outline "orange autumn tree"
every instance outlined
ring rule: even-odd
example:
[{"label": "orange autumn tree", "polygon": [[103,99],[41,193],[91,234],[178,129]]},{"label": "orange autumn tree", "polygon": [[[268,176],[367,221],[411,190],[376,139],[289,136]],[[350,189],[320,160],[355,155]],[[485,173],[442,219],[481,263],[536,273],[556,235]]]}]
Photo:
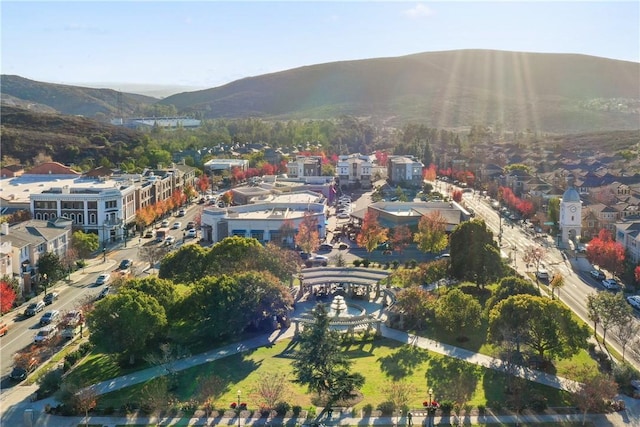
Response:
[{"label": "orange autumn tree", "polygon": [[295,241],[302,251],[308,253],[316,251],[319,246],[319,239],[318,222],[316,217],[312,216],[309,212],[305,212],[303,219],[299,226],[295,237]]},{"label": "orange autumn tree", "polygon": [[618,275],[624,270],[625,251],[623,245],[613,240],[611,233],[607,229],[602,229],[597,236],[590,241],[587,250],[587,259],[593,264],[595,264],[617,275]]},{"label": "orange autumn tree", "polygon": [[381,226],[378,220],[378,214],[372,211],[368,211],[365,215],[360,232],[356,239],[358,245],[365,248],[367,252],[371,252],[377,248],[381,244],[388,240],[388,229]]},{"label": "orange autumn tree", "polygon": [[409,227],[405,225],[401,225],[394,228],[391,232],[390,240],[392,249],[397,252],[402,253],[406,248],[412,241],[412,235],[411,231]]}]

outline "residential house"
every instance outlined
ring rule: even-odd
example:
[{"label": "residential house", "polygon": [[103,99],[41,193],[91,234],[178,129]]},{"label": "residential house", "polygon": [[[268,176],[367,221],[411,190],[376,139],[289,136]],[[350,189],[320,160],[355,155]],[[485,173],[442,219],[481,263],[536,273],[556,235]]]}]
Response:
[{"label": "residential house", "polygon": [[424,165],[413,157],[411,156],[389,156],[387,160],[388,164],[388,180],[391,185],[409,186],[418,188],[422,186],[423,177],[422,176]]}]

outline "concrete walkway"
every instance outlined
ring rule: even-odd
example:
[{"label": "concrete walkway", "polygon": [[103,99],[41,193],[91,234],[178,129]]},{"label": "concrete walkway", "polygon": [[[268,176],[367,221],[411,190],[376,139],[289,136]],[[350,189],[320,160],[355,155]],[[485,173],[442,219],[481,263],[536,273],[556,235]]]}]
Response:
[{"label": "concrete walkway", "polygon": [[[523,378],[563,390],[569,390],[577,384],[570,380],[523,367],[509,367],[501,360],[386,327],[383,325],[381,330],[384,337],[452,357],[487,368],[510,372]],[[35,421],[34,426],[41,427],[75,427],[84,422],[83,417],[64,417],[44,414],[45,405],[58,405],[53,398],[32,402],[29,397],[37,390],[37,386],[19,386],[3,394],[1,426],[22,426],[25,409],[33,412]],[[171,370],[182,370],[262,346],[269,345],[277,341],[293,337],[294,329],[292,325],[289,329],[276,331],[271,334],[256,337],[239,344],[230,345],[177,361],[172,365]],[[133,418],[117,417],[92,417],[88,420],[90,424],[108,426],[131,424],[144,425],[170,425],[176,423],[192,425],[264,425],[265,418],[249,418],[245,419],[231,418],[160,419],[156,417]],[[640,401],[621,396],[626,404],[626,411],[604,415],[588,415],[588,419],[598,427],[615,426],[640,427]],[[95,384],[90,387],[99,395],[144,382],[166,373],[166,367],[159,366],[150,368]],[[347,425],[395,425],[398,421],[394,418],[387,417],[369,418],[353,418],[351,414],[336,414],[324,423]],[[581,415],[533,415],[518,417],[520,422],[582,421]],[[488,415],[484,417],[465,417],[464,424],[517,423],[515,416],[497,416]],[[371,313],[383,320],[385,316],[379,304],[359,302]],[[309,310],[316,302],[297,302],[295,316]],[[450,425],[453,419],[436,417],[435,421],[441,425]],[[417,425],[424,422],[424,416],[417,414],[413,418],[413,423]],[[298,423],[302,424],[306,420],[290,420],[293,424]],[[400,419],[399,424],[406,424],[406,419]]]}]

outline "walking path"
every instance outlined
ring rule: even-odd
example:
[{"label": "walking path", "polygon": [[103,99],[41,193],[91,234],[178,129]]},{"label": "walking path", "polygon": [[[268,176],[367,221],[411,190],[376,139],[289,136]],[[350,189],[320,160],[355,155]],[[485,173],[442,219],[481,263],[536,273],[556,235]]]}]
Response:
[{"label": "walking path", "polygon": [[[501,360],[442,343],[389,328],[383,325],[381,331],[384,337],[412,345],[488,368],[509,372],[529,380],[564,390],[569,390],[577,384],[570,380],[523,367],[508,366]],[[45,405],[58,405],[53,398],[32,402],[29,397],[37,390],[37,386],[19,386],[3,395],[3,412],[0,421],[2,426],[22,426],[26,411],[33,411],[35,423],[33,427],[76,427],[85,421],[83,417],[64,417],[44,414]],[[263,418],[204,418],[178,419],[151,417],[106,417],[90,416],[88,422],[93,425],[111,426],[132,424],[141,425],[169,425],[177,423],[192,425],[263,425],[267,420]],[[238,344],[230,345],[174,362],[171,370],[182,370],[255,348],[293,337],[294,327],[292,326],[285,330],[278,330],[269,335],[258,336]],[[588,419],[598,427],[616,426],[640,427],[640,401],[621,396],[626,404],[626,410],[617,413],[602,415],[588,415]],[[98,394],[103,394],[136,384],[142,383],[166,373],[166,367],[157,366],[95,384],[90,387]],[[499,416],[489,415],[481,417],[470,416],[463,419],[465,424],[513,423],[522,422],[582,421],[582,417],[578,414],[571,415],[539,415],[517,416]],[[391,425],[408,424],[406,418],[384,417],[354,418],[351,413],[335,414],[327,421],[324,417],[320,420],[326,424],[355,425]],[[368,312],[383,320],[385,316],[379,304],[365,303]],[[295,316],[310,309],[315,303],[310,301],[297,303]],[[436,425],[449,425],[454,419],[447,417],[435,417]],[[413,424],[420,425],[425,421],[424,414],[417,414],[412,419]],[[301,425],[307,420],[288,420]]]}]

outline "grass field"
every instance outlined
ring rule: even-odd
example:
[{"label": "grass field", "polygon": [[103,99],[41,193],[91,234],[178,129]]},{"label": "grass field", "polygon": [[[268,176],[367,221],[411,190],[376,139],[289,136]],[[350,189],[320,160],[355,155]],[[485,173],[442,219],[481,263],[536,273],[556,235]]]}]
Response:
[{"label": "grass field", "polygon": [[[428,387],[434,388],[438,399],[450,398],[451,391],[460,388],[458,383],[463,382],[469,389],[469,404],[475,406],[503,402],[509,397],[505,395],[506,375],[386,339],[378,339],[346,345],[344,350],[353,362],[352,371],[361,373],[366,379],[362,389],[363,399],[355,405],[356,410],[370,403],[375,409],[380,403],[389,400],[385,391],[392,381],[403,381],[411,385],[412,393],[409,400],[409,406],[415,408],[421,407]],[[174,392],[178,401],[185,402],[194,397],[199,379],[214,375],[222,380],[221,393],[216,397],[215,408],[226,409],[237,400],[237,391],[242,390],[242,400],[247,402],[249,409],[256,409],[261,405],[254,390],[264,373],[285,373],[291,378],[291,359],[288,355],[295,346],[292,341],[286,340],[269,347],[264,347],[179,372],[178,386]],[[102,396],[98,401],[99,408],[119,408],[126,404],[139,401],[145,397],[145,385],[138,385]],[[530,382],[528,393],[544,395],[551,406],[563,406],[568,404],[566,393]],[[292,405],[300,405],[303,409],[312,405],[312,395],[297,384],[291,383],[286,401]]]}]

